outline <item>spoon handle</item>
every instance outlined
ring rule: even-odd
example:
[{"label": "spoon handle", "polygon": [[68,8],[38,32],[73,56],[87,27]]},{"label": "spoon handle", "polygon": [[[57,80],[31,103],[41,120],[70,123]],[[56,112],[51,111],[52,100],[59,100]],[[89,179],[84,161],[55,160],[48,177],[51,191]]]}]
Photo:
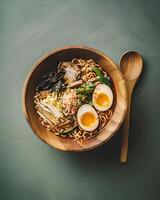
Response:
[{"label": "spoon handle", "polygon": [[130,111],[131,99],[132,93],[129,88],[130,87],[126,87],[129,89],[127,89],[128,95],[128,102],[126,114],[123,124],[122,129],[122,138],[121,153],[121,158],[120,158],[123,163],[127,162],[128,149],[128,145],[129,129],[130,115]]}]

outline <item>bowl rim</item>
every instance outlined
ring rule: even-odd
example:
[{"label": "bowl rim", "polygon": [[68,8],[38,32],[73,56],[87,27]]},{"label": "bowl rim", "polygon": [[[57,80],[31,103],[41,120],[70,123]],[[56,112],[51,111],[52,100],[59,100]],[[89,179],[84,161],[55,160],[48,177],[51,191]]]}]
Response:
[{"label": "bowl rim", "polygon": [[[127,110],[127,101],[128,103],[127,90],[125,80],[120,69],[108,55],[106,55],[102,52],[101,51],[94,48],[83,45],[67,45],[65,46],[56,48],[49,51],[40,56],[38,60],[35,61],[35,62],[29,70],[25,79],[24,82],[22,90],[22,109],[26,120],[29,126],[35,135],[42,141],[53,148],[63,151],[76,152],[88,151],[96,148],[100,146],[112,138],[117,132],[121,125],[124,120],[125,115]],[[121,77],[121,81],[122,79],[124,82],[124,94],[125,98],[124,99],[124,104],[125,102],[123,113],[121,117],[121,120],[117,125],[115,129],[110,136],[103,140],[97,144],[90,147],[85,147],[82,149],[64,149],[56,146],[56,147],[50,144],[38,135],[33,129],[31,125],[30,126],[29,118],[26,107],[25,99],[26,97],[26,93],[28,82],[32,74],[39,64],[48,57],[53,54],[63,50],[67,50],[68,49],[83,49],[91,51],[105,58],[105,59],[110,61],[115,69],[117,70]]]}]

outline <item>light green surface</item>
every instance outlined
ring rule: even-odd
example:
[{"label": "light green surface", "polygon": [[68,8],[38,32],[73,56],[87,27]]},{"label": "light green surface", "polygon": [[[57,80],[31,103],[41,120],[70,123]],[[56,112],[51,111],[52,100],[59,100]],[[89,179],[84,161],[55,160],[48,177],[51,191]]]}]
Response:
[{"label": "light green surface", "polygon": [[[52,0],[1,0],[0,5],[0,93],[1,91],[0,104],[0,200],[101,200],[121,200],[141,200],[160,199],[160,130],[159,126],[160,112],[160,91],[159,93],[160,79],[160,4],[158,1],[123,0],[119,1],[109,0],[62,0],[58,1]],[[72,44],[84,44],[99,49],[111,57],[118,63],[121,54],[127,50],[132,49],[141,53],[144,59],[144,68],[142,77],[138,84],[133,97],[132,108],[130,134],[129,163],[125,165],[120,164],[119,159],[121,137],[120,132],[107,143],[96,150],[82,153],[67,153],[58,151],[49,147],[38,139],[31,131],[24,118],[21,107],[21,95],[23,83],[28,71],[38,58],[46,52],[57,47]]]}]

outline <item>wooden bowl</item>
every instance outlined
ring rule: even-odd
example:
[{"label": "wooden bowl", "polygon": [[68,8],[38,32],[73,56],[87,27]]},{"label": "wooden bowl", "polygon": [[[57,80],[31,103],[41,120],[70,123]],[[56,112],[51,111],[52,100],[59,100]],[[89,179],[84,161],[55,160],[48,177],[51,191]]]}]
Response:
[{"label": "wooden bowl", "polygon": [[[102,144],[108,140],[113,136],[120,126],[124,118],[126,111],[127,106],[126,89],[125,82],[121,73],[119,69],[113,61],[107,56],[100,52],[95,49],[83,46],[67,46],[65,47],[50,51],[37,61],[28,74],[25,81],[23,89],[23,95],[22,101],[24,114],[27,121],[34,133],[43,141],[49,145],[57,149],[65,151],[77,151],[75,152],[90,150],[97,147]],[[92,138],[82,142],[72,139],[68,139],[57,136],[53,133],[48,131],[40,122],[38,114],[36,112],[34,101],[35,89],[37,85],[37,81],[38,77],[46,72],[52,68],[56,68],[59,62],[74,59],[72,58],[92,59],[99,64],[104,68],[111,78],[113,82],[115,90],[115,106],[113,114],[110,120],[105,127],[99,134]]]}]

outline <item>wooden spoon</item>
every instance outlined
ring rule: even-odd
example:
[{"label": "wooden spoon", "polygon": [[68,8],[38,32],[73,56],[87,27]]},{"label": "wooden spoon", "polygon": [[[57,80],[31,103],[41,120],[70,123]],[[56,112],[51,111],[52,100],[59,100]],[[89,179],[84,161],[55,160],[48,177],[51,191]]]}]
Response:
[{"label": "wooden spoon", "polygon": [[130,117],[130,109],[132,93],[134,87],[141,73],[143,64],[142,58],[137,52],[131,51],[127,51],[129,52],[124,53],[121,58],[120,61],[120,67],[125,80],[128,94],[128,105],[126,115],[123,123],[122,132],[122,138],[121,155],[121,162],[127,162],[128,146],[129,125]]}]

